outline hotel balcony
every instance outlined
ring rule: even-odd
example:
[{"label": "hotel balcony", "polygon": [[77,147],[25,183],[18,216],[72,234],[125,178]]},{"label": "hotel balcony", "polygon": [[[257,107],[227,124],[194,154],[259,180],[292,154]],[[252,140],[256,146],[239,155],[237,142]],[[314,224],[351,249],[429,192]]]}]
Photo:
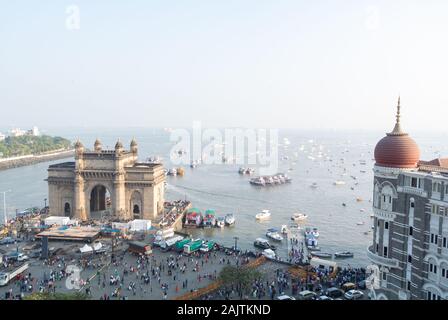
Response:
[{"label": "hotel balcony", "polygon": [[397,268],[399,265],[398,261],[394,259],[383,257],[374,252],[373,247],[374,246],[372,246],[367,249],[367,254],[368,258],[372,261],[372,263],[384,266],[391,268]]},{"label": "hotel balcony", "polygon": [[384,210],[379,208],[373,207],[373,212],[375,216],[376,217],[380,219],[389,220],[394,220],[396,216],[397,215],[393,212]]},{"label": "hotel balcony", "polygon": [[428,195],[426,191],[422,189],[408,186],[398,186],[397,189],[398,192],[406,193],[415,195],[423,197],[427,197]]}]

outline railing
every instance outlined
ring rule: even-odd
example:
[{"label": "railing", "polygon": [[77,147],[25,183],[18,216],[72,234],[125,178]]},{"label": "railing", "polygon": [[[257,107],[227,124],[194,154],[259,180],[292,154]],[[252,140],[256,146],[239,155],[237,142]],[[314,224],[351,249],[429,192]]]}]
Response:
[{"label": "railing", "polygon": [[393,268],[397,268],[399,265],[397,260],[390,258],[383,257],[379,255],[373,251],[373,247],[372,246],[368,248],[367,249],[367,255],[370,260],[374,263],[375,263],[389,267]]},{"label": "railing", "polygon": [[422,189],[417,188],[408,186],[399,186],[397,189],[398,192],[400,192],[412,194],[423,197],[427,197],[427,192]]}]

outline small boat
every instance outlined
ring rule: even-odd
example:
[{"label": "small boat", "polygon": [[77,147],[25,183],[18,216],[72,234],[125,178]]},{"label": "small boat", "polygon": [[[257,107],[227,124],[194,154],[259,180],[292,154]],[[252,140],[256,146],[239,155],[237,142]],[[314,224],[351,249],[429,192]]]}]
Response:
[{"label": "small boat", "polygon": [[267,237],[270,238],[275,241],[283,241],[283,237],[279,234],[277,230],[273,229],[269,229],[266,234]]},{"label": "small boat", "polygon": [[300,213],[294,213],[291,218],[291,220],[298,222],[296,221],[302,221],[306,220],[308,216],[306,214]]},{"label": "small boat", "polygon": [[332,254],[331,253],[321,252],[312,252],[311,255],[319,258],[330,258],[330,259],[332,258]]},{"label": "small boat", "polygon": [[354,254],[353,253],[348,251],[343,251],[345,252],[337,252],[334,254],[336,258],[350,258],[354,256]]},{"label": "small boat", "polygon": [[339,181],[335,181],[334,184],[334,185],[338,186],[343,185],[345,185],[345,182],[343,181],[337,180]]},{"label": "small boat", "polygon": [[262,210],[260,213],[256,214],[255,218],[258,220],[266,220],[270,218],[271,214],[269,210],[265,209],[266,210]]},{"label": "small boat", "polygon": [[167,175],[172,176],[176,176],[177,174],[177,169],[170,169],[167,173]]},{"label": "small boat", "polygon": [[270,249],[275,250],[276,248],[275,246],[271,245],[267,239],[261,238],[257,238],[254,242],[254,246],[258,248],[265,249]]},{"label": "small boat", "polygon": [[227,214],[225,217],[225,224],[231,226],[229,225],[233,225],[235,223],[235,219],[233,214]]},{"label": "small boat", "polygon": [[355,223],[359,226],[366,224],[362,221]]},{"label": "small boat", "polygon": [[316,182],[314,182],[310,187],[314,189],[316,189],[318,186]]},{"label": "small boat", "polygon": [[216,219],[216,227],[223,228],[225,227],[225,219],[222,217],[220,217]]},{"label": "small boat", "polygon": [[269,259],[275,259],[276,257],[276,256],[275,252],[271,249],[265,249],[262,253],[263,256]]},{"label": "small boat", "polygon": [[308,250],[311,252],[319,251],[322,249],[318,246],[307,246]]}]

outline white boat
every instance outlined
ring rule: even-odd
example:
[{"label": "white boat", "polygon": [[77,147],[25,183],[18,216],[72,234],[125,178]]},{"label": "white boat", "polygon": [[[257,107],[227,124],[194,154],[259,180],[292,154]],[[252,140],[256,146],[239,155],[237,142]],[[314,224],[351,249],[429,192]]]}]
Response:
[{"label": "white boat", "polygon": [[233,225],[235,223],[235,219],[233,214],[227,214],[225,217],[225,224],[231,226],[229,225]]},{"label": "white boat", "polygon": [[340,180],[336,181],[335,180],[334,185],[340,186],[338,185],[345,185],[345,182]]},{"label": "white boat", "polygon": [[283,241],[283,237],[276,231],[272,230],[268,230],[268,232],[266,234],[267,237],[272,239],[276,241]]},{"label": "white boat", "polygon": [[356,223],[358,224],[356,225],[360,226],[366,224],[364,222],[361,221]]},{"label": "white boat", "polygon": [[216,222],[216,226],[220,228],[224,228],[225,226],[225,219],[221,217],[220,217],[218,218],[217,218]]},{"label": "white boat", "polygon": [[262,254],[264,256],[269,259],[275,259],[276,257],[276,256],[275,252],[271,249],[265,249]]},{"label": "white boat", "polygon": [[271,214],[269,210],[265,209],[266,210],[262,210],[260,213],[256,214],[255,218],[258,220],[266,220],[270,218]]},{"label": "white boat", "polygon": [[308,216],[306,214],[300,213],[294,213],[291,218],[291,220],[298,222],[296,221],[302,221],[306,220]]}]

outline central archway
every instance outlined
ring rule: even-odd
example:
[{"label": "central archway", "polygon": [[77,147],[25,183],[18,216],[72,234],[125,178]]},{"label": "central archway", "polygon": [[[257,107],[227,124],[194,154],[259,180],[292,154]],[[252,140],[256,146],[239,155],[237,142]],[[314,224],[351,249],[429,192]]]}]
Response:
[{"label": "central archway", "polygon": [[97,212],[104,211],[110,208],[111,202],[110,192],[108,190],[105,186],[101,185],[96,185],[92,190],[90,196],[90,212]]}]

